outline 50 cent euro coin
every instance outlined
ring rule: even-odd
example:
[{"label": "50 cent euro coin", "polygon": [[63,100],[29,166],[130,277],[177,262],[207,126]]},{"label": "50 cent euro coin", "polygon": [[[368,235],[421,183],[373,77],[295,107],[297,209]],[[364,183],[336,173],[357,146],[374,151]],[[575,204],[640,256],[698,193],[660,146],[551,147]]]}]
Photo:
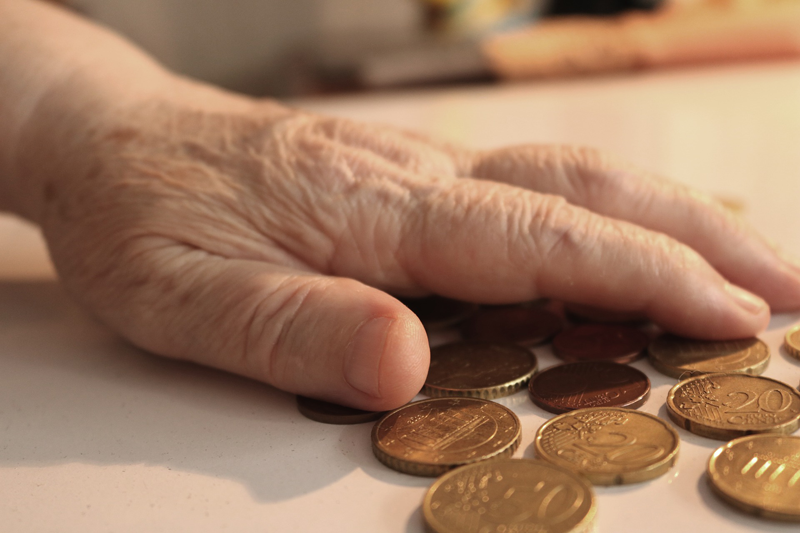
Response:
[{"label": "50 cent euro coin", "polygon": [[605,408],[601,407],[576,410],[558,416],[545,423],[537,432],[534,443],[537,457],[573,470],[584,476],[595,485],[615,485],[641,482],[664,475],[677,461],[680,442],[677,432],[665,421],[651,414],[623,408]]},{"label": "50 cent euro coin", "polygon": [[497,403],[477,398],[435,398],[411,403],[387,414],[374,425],[371,436],[373,451],[378,460],[393,469],[409,474],[423,476],[437,476],[457,466],[512,455],[520,444],[521,428],[519,419],[511,410]]}]

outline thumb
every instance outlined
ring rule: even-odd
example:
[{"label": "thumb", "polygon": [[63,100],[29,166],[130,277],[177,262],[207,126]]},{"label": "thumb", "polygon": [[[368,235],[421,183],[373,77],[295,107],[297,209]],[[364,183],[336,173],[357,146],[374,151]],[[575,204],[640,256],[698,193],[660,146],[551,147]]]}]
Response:
[{"label": "thumb", "polygon": [[283,268],[257,261],[225,259],[177,244],[171,250],[160,247],[149,254],[136,253],[135,258],[112,284],[118,297],[125,298],[126,306],[92,305],[105,320],[135,344],[159,354],[200,363],[259,380],[286,391],[369,410],[385,410],[405,404],[421,389],[429,366],[429,351],[426,334],[417,317],[397,300],[387,294],[350,279],[325,276]]}]

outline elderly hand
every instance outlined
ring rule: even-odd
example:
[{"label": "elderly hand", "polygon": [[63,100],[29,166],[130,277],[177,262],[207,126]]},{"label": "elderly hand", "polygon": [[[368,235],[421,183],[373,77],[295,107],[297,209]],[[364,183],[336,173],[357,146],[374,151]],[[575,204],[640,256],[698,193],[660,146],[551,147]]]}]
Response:
[{"label": "elderly hand", "polygon": [[94,76],[71,78],[46,95],[28,119],[15,161],[19,176],[39,184],[40,200],[28,213],[41,224],[63,284],[86,308],[133,343],[162,355],[189,360],[261,380],[284,390],[372,410],[398,407],[418,393],[427,371],[429,353],[425,331],[416,317],[389,293],[407,295],[437,294],[485,303],[524,301],[542,296],[623,310],[642,311],[670,332],[711,339],[750,336],[766,328],[770,311],[800,307],[800,267],[785,260],[734,216],[702,194],[645,173],[594,150],[566,147],[524,146],[492,151],[469,150],[384,127],[315,115],[226,93],[165,74],[158,74],[157,90],[134,91],[99,84]]}]

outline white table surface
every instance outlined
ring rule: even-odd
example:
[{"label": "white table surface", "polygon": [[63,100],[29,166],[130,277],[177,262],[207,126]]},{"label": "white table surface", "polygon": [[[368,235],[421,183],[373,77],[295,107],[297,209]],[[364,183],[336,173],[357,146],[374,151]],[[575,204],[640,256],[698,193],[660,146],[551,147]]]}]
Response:
[{"label": "white table surface", "polygon": [[[404,475],[383,467],[370,453],[370,425],[332,426],[309,421],[297,413],[292,396],[254,382],[187,364],[160,359],[131,347],[79,310],[59,287],[37,230],[10,217],[0,217],[0,532],[221,531],[422,532],[420,501],[432,480]],[[528,142],[586,143],[615,152],[645,167],[745,203],[746,215],[759,230],[793,253],[800,254],[800,63],[777,63],[641,74],[632,76],[302,101],[296,104],[322,112],[414,128],[481,147]],[[721,503],[709,492],[703,473],[709,454],[722,443],[679,431],[683,443],[677,467],[659,479],[638,485],[596,489],[598,507],[597,530],[606,533],[632,531],[782,531],[797,528],[740,514]],[[774,353],[765,375],[798,385],[800,365],[780,347],[785,329],[800,321],[800,313],[775,316],[763,338]],[[532,439],[540,424],[549,417],[521,393],[499,401],[515,410],[523,422],[523,442],[515,457],[533,457]],[[651,377],[654,392],[642,410],[666,418],[664,399],[674,380],[660,375],[643,360],[633,364]],[[556,362],[548,348],[536,350],[543,368]]]}]

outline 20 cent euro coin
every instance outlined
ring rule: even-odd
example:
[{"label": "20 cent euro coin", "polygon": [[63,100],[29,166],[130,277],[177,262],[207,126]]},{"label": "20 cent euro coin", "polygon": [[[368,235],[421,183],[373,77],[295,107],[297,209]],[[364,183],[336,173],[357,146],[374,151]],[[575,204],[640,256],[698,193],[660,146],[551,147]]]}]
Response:
[{"label": "20 cent euro coin", "polygon": [[671,418],[680,426],[696,434],[714,439],[727,440],[755,433],[790,433],[796,430],[800,421],[800,394],[793,388],[781,382],[768,378],[743,374],[707,374],[689,378],[677,384],[669,391],[667,399],[667,410]]},{"label": "20 cent euro coin", "polygon": [[648,360],[660,372],[668,376],[680,379],[695,375],[714,373],[742,373],[756,375],[763,373],[769,363],[770,353],[768,346],[762,341],[756,338],[721,341],[707,341],[684,338],[668,334],[656,338],[648,347]]}]

